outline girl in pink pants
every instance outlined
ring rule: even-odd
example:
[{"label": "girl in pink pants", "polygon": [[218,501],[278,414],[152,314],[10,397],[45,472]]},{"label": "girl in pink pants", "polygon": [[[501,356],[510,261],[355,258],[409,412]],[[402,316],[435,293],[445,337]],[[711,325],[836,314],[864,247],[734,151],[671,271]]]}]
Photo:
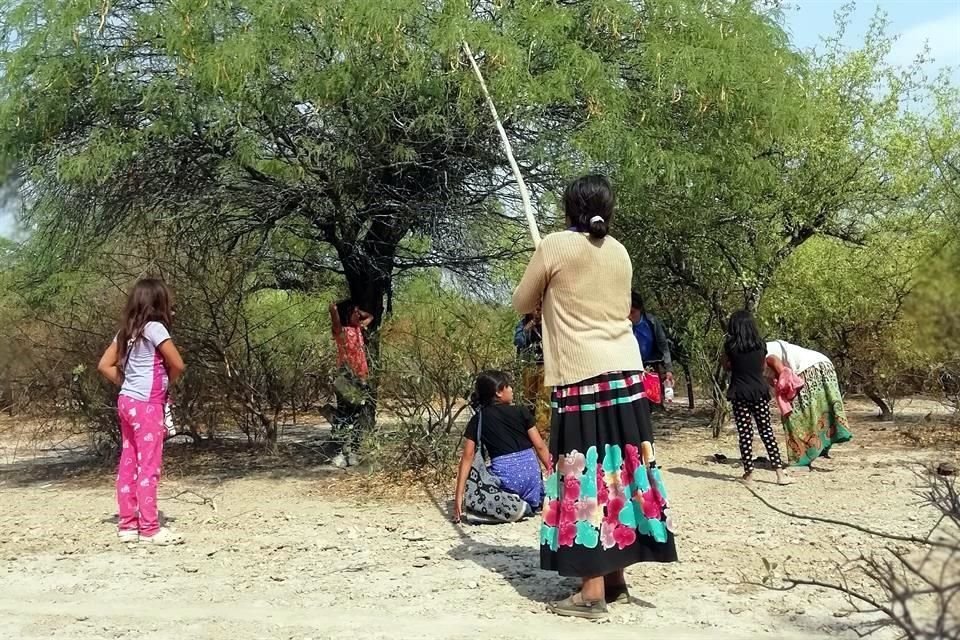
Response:
[{"label": "girl in pink pants", "polygon": [[122,317],[120,330],[101,358],[98,369],[109,380],[120,387],[118,410],[121,438],[121,450],[117,482],[117,497],[119,516],[118,534],[121,541],[165,545],[182,543],[182,537],[159,524],[157,490],[161,471],[163,446],[166,430],[164,423],[164,409],[167,402],[169,384],[176,381],[184,372],[184,363],[169,334],[172,319],[171,295],[162,281],[155,279],[143,279],[137,282],[130,294]]}]

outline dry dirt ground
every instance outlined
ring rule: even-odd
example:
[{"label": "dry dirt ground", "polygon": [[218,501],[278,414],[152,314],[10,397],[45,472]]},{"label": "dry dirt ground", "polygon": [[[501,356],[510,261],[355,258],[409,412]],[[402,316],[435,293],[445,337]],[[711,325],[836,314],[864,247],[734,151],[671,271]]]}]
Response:
[{"label": "dry dirt ground", "polygon": [[[735,481],[739,467],[712,461],[716,452],[738,459],[733,433],[712,441],[701,421],[677,410],[668,418],[659,417],[658,453],[679,530],[680,563],[667,566],[634,566],[627,573],[636,602],[611,608],[610,619],[601,623],[561,619],[546,613],[544,603],[567,595],[575,585],[538,569],[537,520],[492,527],[458,527],[448,519],[450,485],[441,492],[326,467],[234,454],[211,467],[190,446],[172,446],[161,490],[161,511],[189,540],[184,546],[156,549],[116,542],[111,470],[59,455],[30,460],[14,452],[9,424],[0,460],[0,639],[114,638],[215,640],[353,638],[566,638],[589,632],[591,638],[699,638],[706,639],[855,637],[850,626],[863,621],[839,595],[811,588],[777,592],[751,585],[766,574],[765,561],[800,575],[829,579],[843,554],[881,548],[882,542],[852,530],[790,518],[773,512]],[[853,407],[855,441],[838,448],[818,472],[795,472],[796,485],[783,488],[768,482],[774,474],[760,470],[756,492],[783,509],[849,521],[902,534],[924,535],[936,517],[916,501],[918,478],[908,463],[958,462],[957,448],[921,449],[903,436],[927,429],[924,419],[886,427],[870,420],[868,406]]]}]

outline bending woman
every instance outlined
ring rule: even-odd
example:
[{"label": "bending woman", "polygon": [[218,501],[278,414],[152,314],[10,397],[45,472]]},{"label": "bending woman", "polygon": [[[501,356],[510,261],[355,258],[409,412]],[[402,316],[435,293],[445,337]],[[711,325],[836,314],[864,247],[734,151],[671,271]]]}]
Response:
[{"label": "bending woman", "polygon": [[542,302],[544,332],[545,384],[553,388],[550,457],[541,535],[541,568],[583,580],[580,592],[551,606],[555,614],[599,619],[607,613],[607,603],[629,601],[623,569],[637,562],[672,562],[678,560],[674,540],[669,528],[666,495],[655,461],[649,407],[643,393],[643,363],[629,320],[632,265],[626,249],[608,234],[615,199],[608,180],[594,174],[574,181],[563,194],[568,230],[546,236],[534,254],[512,299],[518,313],[531,313]]},{"label": "bending woman", "polygon": [[792,465],[812,467],[813,461],[820,457],[828,457],[832,445],[852,440],[835,369],[829,358],[821,353],[780,340],[767,343],[767,364],[778,379],[785,367],[790,369],[803,380],[804,384],[792,402],[792,411],[782,421],[786,434],[788,458]]}]

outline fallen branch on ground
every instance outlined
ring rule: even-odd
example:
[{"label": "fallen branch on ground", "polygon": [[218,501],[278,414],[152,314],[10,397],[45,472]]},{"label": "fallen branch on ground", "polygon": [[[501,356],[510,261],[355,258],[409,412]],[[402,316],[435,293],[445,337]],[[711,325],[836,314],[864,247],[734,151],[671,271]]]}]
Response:
[{"label": "fallen branch on ground", "polygon": [[821,523],[853,530],[885,540],[913,544],[913,549],[886,547],[881,551],[861,554],[836,568],[837,582],[832,582],[815,577],[774,576],[778,566],[764,559],[766,573],[760,582],[745,581],[749,584],[780,592],[789,591],[801,586],[821,588],[842,594],[856,614],[878,614],[882,616],[855,625],[853,629],[859,636],[865,637],[885,628],[894,628],[900,633],[899,637],[911,640],[960,640],[960,543],[960,501],[953,481],[930,474],[925,477],[926,488],[918,492],[924,505],[935,507],[941,514],[925,538],[886,533],[839,520],[793,513],[775,506],[749,487],[750,492],[765,506],[778,513],[792,518]]},{"label": "fallen branch on ground", "polygon": [[[213,498],[207,497],[191,490],[185,490],[172,496],[159,498],[162,500],[178,501],[200,506],[209,505],[214,512],[217,512],[217,506]],[[189,500],[183,500],[183,496],[192,496],[198,498],[200,502]]]}]

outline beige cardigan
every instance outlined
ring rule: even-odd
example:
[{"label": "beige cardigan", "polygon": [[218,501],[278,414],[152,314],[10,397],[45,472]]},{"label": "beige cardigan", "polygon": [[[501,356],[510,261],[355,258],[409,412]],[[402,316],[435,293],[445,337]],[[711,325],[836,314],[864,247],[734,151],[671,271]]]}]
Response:
[{"label": "beige cardigan", "polygon": [[640,371],[643,367],[638,344],[629,321],[632,277],[632,262],[624,246],[609,236],[601,240],[592,239],[587,233],[564,231],[545,236],[534,254],[513,296],[513,307],[521,314],[532,313],[542,300],[545,382],[546,386],[560,386],[580,382],[604,373],[623,371]]}]

